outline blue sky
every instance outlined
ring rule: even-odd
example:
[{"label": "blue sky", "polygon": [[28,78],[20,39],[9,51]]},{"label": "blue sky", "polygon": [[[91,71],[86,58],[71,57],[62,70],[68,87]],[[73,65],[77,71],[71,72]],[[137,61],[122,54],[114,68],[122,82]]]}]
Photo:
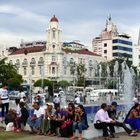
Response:
[{"label": "blue sky", "polygon": [[108,14],[111,13],[113,22],[117,25],[119,32],[123,32],[127,33],[131,35],[135,44],[137,41],[139,28],[140,26],[140,1],[136,0],[0,0],[0,46],[4,46],[6,47],[20,44],[21,40],[27,41],[42,40],[46,40],[46,30],[50,19],[54,14],[58,17],[60,26],[62,30],[62,41],[68,41],[79,40],[87,46],[91,46],[92,39],[100,34],[100,33],[105,27],[106,19]]}]

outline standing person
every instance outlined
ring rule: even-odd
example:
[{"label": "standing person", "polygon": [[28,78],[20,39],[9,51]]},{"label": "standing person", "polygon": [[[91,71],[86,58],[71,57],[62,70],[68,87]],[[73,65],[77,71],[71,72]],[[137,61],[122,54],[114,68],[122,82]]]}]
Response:
[{"label": "standing person", "polygon": [[75,138],[75,132],[77,128],[79,131],[79,135],[80,133],[78,140],[82,140],[82,131],[87,129],[88,128],[87,117],[87,116],[84,109],[83,105],[78,105],[78,106],[75,112],[75,116],[73,124],[73,135],[70,139],[70,140],[74,140]]},{"label": "standing person", "polygon": [[24,93],[23,88],[20,88],[18,95],[19,98],[22,99],[24,98],[22,97],[26,97],[25,92]]},{"label": "standing person", "polygon": [[8,84],[4,83],[3,84],[1,89],[0,87],[0,99],[2,111],[2,122],[4,119],[4,113],[6,109],[6,115],[8,113],[9,107],[9,100],[8,93],[7,88],[8,90]]},{"label": "standing person", "polygon": [[80,97],[77,95],[75,95],[75,104],[80,104]]},{"label": "standing person", "polygon": [[[110,132],[111,136],[114,136],[112,131],[111,130],[113,129],[110,129],[110,126],[113,126],[111,124],[117,123],[116,122],[116,121],[111,119],[108,114],[107,109],[108,111],[108,107],[106,103],[104,103],[101,105],[101,109],[96,113],[94,120],[94,127],[97,129],[103,129],[103,134],[104,140],[110,140],[109,136],[108,131]],[[108,128],[109,127],[109,130]]]},{"label": "standing person", "polygon": [[[109,124],[112,125],[110,128],[113,133],[115,133],[115,129],[114,126],[122,127],[127,133],[128,134],[131,136],[135,136],[135,133],[125,125],[125,123],[117,121],[117,111],[116,112],[117,106],[117,102],[113,102],[112,101],[111,106],[108,110],[108,114],[109,116],[112,120],[116,120],[116,122],[113,124]],[[113,136],[115,136],[114,134]]]},{"label": "standing person", "polygon": [[60,106],[60,100],[59,96],[56,96],[55,94],[53,101],[55,110],[57,107],[58,106]]}]

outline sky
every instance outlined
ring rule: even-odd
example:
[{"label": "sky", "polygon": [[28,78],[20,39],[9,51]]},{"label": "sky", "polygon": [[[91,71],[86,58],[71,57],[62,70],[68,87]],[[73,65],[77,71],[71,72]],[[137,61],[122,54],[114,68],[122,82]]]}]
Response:
[{"label": "sky", "polygon": [[46,41],[46,32],[49,21],[54,14],[59,19],[59,25],[62,31],[62,42],[66,42],[76,40],[78,40],[90,48],[92,43],[92,39],[100,34],[100,33],[105,27],[107,16],[111,13],[113,23],[117,26],[119,33],[125,33],[129,34],[132,38],[134,44],[137,43],[139,31],[140,23],[140,0],[0,0],[0,46],[2,47],[19,46],[20,42],[23,41],[27,42],[30,41],[38,41],[42,40]]}]

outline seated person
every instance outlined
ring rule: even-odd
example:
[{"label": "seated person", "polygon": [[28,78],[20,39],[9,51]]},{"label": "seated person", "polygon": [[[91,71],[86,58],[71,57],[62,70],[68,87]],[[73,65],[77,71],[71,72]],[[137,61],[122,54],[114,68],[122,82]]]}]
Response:
[{"label": "seated person", "polygon": [[41,128],[41,133],[39,134],[43,134],[46,135],[50,129],[50,121],[53,117],[53,104],[49,103],[47,103],[47,108],[45,109],[45,113]]},{"label": "seated person", "polygon": [[34,102],[33,108],[34,106],[34,111],[33,116],[28,119],[28,123],[30,127],[32,132],[31,133],[37,132],[38,134],[41,126],[41,125],[44,115],[44,111],[45,113],[44,108],[40,107],[39,103],[38,102]]},{"label": "seated person", "polygon": [[87,116],[84,109],[83,105],[78,105],[77,109],[75,111],[75,117],[73,123],[73,136],[69,139],[74,140],[75,138],[75,132],[77,128],[79,131],[80,136],[79,136],[78,140],[82,140],[82,130],[84,130],[88,128],[87,117]]},{"label": "seated person", "polygon": [[75,108],[74,103],[69,102],[71,103],[68,104],[68,108],[65,109],[66,113],[66,120],[65,121],[60,128],[60,131],[59,131],[62,137],[72,137],[73,136],[73,132],[72,128],[73,124],[73,121],[75,117]]},{"label": "seated person", "polygon": [[20,110],[20,116],[17,115],[17,116],[14,121],[14,129],[16,132],[20,132],[21,130],[21,124],[23,124],[25,126],[28,118],[29,116],[28,110],[24,107],[25,103],[24,102],[20,102],[19,104]]},{"label": "seated person", "polygon": [[[101,105],[101,109],[95,114],[94,123],[94,127],[97,129],[102,129],[103,130],[103,134],[104,140],[110,140],[108,132],[110,132],[111,136],[113,136],[113,132],[111,130],[113,129],[110,129],[110,127],[113,125],[110,125],[116,123],[116,121],[111,119],[108,115],[108,111],[107,113],[108,107],[106,103],[104,103]],[[108,128],[109,126],[109,129]]]},{"label": "seated person", "polygon": [[13,122],[14,122],[14,121],[16,117],[16,111],[14,109],[10,109],[6,115],[5,120],[5,124],[8,125],[8,123]]},{"label": "seated person", "polygon": [[140,116],[139,112],[140,108],[140,104],[136,103],[130,110],[128,113],[124,122],[130,125],[132,129],[136,131],[140,131]]},{"label": "seated person", "polygon": [[50,129],[48,133],[48,135],[57,135],[57,133],[56,129],[60,127],[62,125],[66,118],[66,112],[62,109],[60,109],[60,106],[56,106],[56,111],[53,117],[50,122]]},{"label": "seated person", "polygon": [[127,133],[128,134],[131,136],[135,136],[135,133],[125,125],[125,123],[117,121],[117,113],[116,111],[117,107],[117,103],[116,102],[112,102],[111,106],[112,107],[108,108],[108,114],[111,119],[116,121],[114,124],[109,124],[112,125],[110,128],[113,134],[113,136],[115,136],[114,133],[115,133],[115,129],[114,126],[116,126],[123,127],[123,128]]}]

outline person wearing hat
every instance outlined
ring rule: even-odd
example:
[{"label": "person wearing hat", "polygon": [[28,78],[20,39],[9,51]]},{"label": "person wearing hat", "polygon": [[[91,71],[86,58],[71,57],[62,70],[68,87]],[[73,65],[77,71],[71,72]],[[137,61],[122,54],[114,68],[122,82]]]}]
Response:
[{"label": "person wearing hat", "polygon": [[121,122],[118,121],[117,118],[118,120],[117,110],[117,106],[118,106],[117,102],[113,101],[115,102],[112,102],[110,108],[108,108],[108,113],[109,117],[113,120],[115,120],[115,123],[111,124],[110,124],[109,128],[110,127],[111,132],[113,132],[113,135],[111,136],[116,137],[114,134],[115,134],[115,130],[114,126],[122,127],[127,133],[128,134],[131,136],[134,136],[135,135],[132,130],[127,127],[125,123]]}]

